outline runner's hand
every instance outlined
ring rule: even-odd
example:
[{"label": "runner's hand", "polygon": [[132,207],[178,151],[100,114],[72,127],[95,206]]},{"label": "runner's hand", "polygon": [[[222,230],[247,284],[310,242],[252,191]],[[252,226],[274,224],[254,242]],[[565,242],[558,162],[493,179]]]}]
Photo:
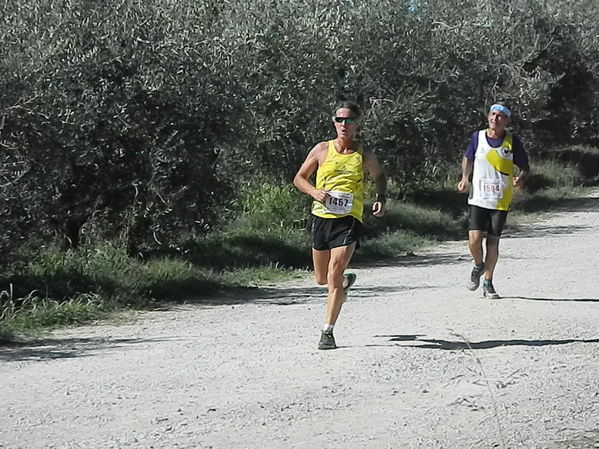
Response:
[{"label": "runner's hand", "polygon": [[524,180],[520,177],[518,176],[513,178],[513,186],[519,188],[523,186],[524,182]]},{"label": "runner's hand", "polygon": [[322,190],[314,190],[311,196],[312,196],[314,200],[320,202],[320,203],[324,203],[325,202],[328,195],[326,191]]},{"label": "runner's hand", "polygon": [[372,208],[372,212],[375,217],[381,217],[384,215],[385,209],[385,205],[383,202],[379,201],[375,201]]}]

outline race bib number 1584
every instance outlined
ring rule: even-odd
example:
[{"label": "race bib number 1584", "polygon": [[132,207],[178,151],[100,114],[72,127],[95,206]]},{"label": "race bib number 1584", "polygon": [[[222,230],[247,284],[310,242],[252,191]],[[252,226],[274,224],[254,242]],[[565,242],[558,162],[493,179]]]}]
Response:
[{"label": "race bib number 1584", "polygon": [[480,189],[482,198],[489,199],[497,199],[501,198],[501,191],[500,180],[481,179],[480,184]]}]

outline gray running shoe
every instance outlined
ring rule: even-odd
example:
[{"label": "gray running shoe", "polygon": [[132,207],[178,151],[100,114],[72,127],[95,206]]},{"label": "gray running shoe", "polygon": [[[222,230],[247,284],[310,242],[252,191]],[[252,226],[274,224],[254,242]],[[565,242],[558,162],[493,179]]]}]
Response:
[{"label": "gray running shoe", "polygon": [[475,266],[472,270],[470,279],[466,285],[466,286],[469,290],[474,291],[479,287],[480,283],[480,278],[484,272],[484,263],[481,267],[477,267]]},{"label": "gray running shoe", "polygon": [[320,341],[318,347],[319,350],[337,349],[335,348],[337,348],[333,334],[331,331],[322,331]]},{"label": "gray running shoe", "polygon": [[346,272],[348,273],[344,273],[343,288],[346,294],[348,291],[352,286],[355,282],[357,278],[356,274],[352,272]]},{"label": "gray running shoe", "polygon": [[492,283],[493,282],[489,280],[485,280],[483,283],[483,295],[484,297],[488,297],[490,299],[500,299],[499,295],[496,291]]}]

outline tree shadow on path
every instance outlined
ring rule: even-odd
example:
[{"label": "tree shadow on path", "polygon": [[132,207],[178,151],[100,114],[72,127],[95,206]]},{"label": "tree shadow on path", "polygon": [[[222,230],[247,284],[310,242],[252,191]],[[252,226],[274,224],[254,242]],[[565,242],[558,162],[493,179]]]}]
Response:
[{"label": "tree shadow on path", "polygon": [[550,226],[538,225],[533,225],[535,226],[517,227],[511,228],[506,235],[502,235],[502,239],[533,238],[545,238],[549,236],[566,235],[571,235],[589,229],[593,229],[593,226],[579,225]]},{"label": "tree shadow on path", "polygon": [[[388,338],[388,342],[398,342],[393,345],[367,345],[370,346],[392,346],[409,347],[425,349],[456,350],[463,350],[470,349],[474,350],[487,349],[504,346],[528,346],[533,347],[557,345],[561,345],[575,343],[599,343],[599,338],[595,339],[569,339],[555,340],[551,339],[529,340],[521,339],[499,340],[490,340],[475,342],[460,340],[449,340],[420,338],[422,335],[399,335],[375,335],[376,338]],[[399,344],[399,342],[417,342],[420,344]]]},{"label": "tree shadow on path", "polygon": [[[197,300],[192,300],[186,301],[186,303],[200,306],[215,307],[226,305],[238,305],[250,303],[276,305],[294,305],[325,302],[327,291],[326,286],[300,286],[298,287],[266,287],[240,290],[235,293],[221,296],[213,299],[207,299],[201,298]],[[412,286],[404,284],[396,284],[398,285],[374,286],[363,286],[355,287],[350,290],[348,302],[353,298],[369,298],[384,295],[417,290],[441,288],[441,285],[424,285]]]},{"label": "tree shadow on path", "polygon": [[[593,226],[579,225],[561,225],[553,226],[537,223],[526,225],[511,225],[508,223],[505,228],[509,230],[504,237],[506,238],[539,237],[545,237],[551,235],[565,235],[572,234],[594,228]],[[541,210],[551,210],[556,213],[599,212],[599,197],[587,197],[583,198],[562,199],[558,200],[550,207],[542,207]],[[541,219],[541,222],[545,220]]]},{"label": "tree shadow on path", "polygon": [[557,212],[595,212],[599,211],[599,196],[598,198],[594,192],[593,196],[578,198],[571,198],[567,199],[561,198],[533,197],[527,200],[520,201],[517,205],[518,209],[528,212],[544,212],[548,211]]},{"label": "tree shadow on path", "polygon": [[563,199],[559,201],[556,211],[561,212],[599,212],[599,197],[595,196],[590,197],[576,198],[567,199]]},{"label": "tree shadow on path", "polygon": [[119,350],[125,347],[130,347],[136,345],[142,345],[164,341],[182,341],[183,339],[177,337],[169,338],[115,338],[93,337],[91,338],[67,338],[45,339],[33,342],[29,341],[17,342],[12,342],[8,347],[0,347],[0,361],[10,362],[27,361],[46,361],[56,359],[63,359],[95,355],[97,352],[116,349]]},{"label": "tree shadow on path", "polygon": [[535,297],[513,296],[502,296],[501,300],[502,299],[517,299],[535,301],[563,302],[599,302],[599,298],[549,298]]},{"label": "tree shadow on path", "polygon": [[[457,264],[470,259],[465,249],[463,254],[459,253],[437,253],[427,254],[425,253],[420,255],[412,253],[401,256],[390,258],[381,258],[374,260],[352,260],[349,269],[354,268],[363,268],[400,267],[431,267],[439,265],[444,266],[452,264]],[[443,243],[448,243],[448,240]],[[464,238],[464,245],[466,243]]]}]

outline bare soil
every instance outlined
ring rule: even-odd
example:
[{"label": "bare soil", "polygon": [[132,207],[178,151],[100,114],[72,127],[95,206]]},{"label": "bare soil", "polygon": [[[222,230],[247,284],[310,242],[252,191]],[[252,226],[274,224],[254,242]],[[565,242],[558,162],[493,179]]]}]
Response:
[{"label": "bare soil", "polygon": [[221,298],[135,315],[124,324],[104,324],[60,331],[41,342],[0,348],[0,448],[20,449],[213,448],[552,448],[599,448],[599,192],[587,198],[571,202],[549,219],[505,230],[495,284],[503,299],[490,301],[464,287],[472,266],[465,241],[448,242],[428,252],[379,265],[355,268],[358,278],[335,329],[339,349],[319,352],[316,348],[324,315],[324,291],[309,278],[259,290],[243,297]]}]

